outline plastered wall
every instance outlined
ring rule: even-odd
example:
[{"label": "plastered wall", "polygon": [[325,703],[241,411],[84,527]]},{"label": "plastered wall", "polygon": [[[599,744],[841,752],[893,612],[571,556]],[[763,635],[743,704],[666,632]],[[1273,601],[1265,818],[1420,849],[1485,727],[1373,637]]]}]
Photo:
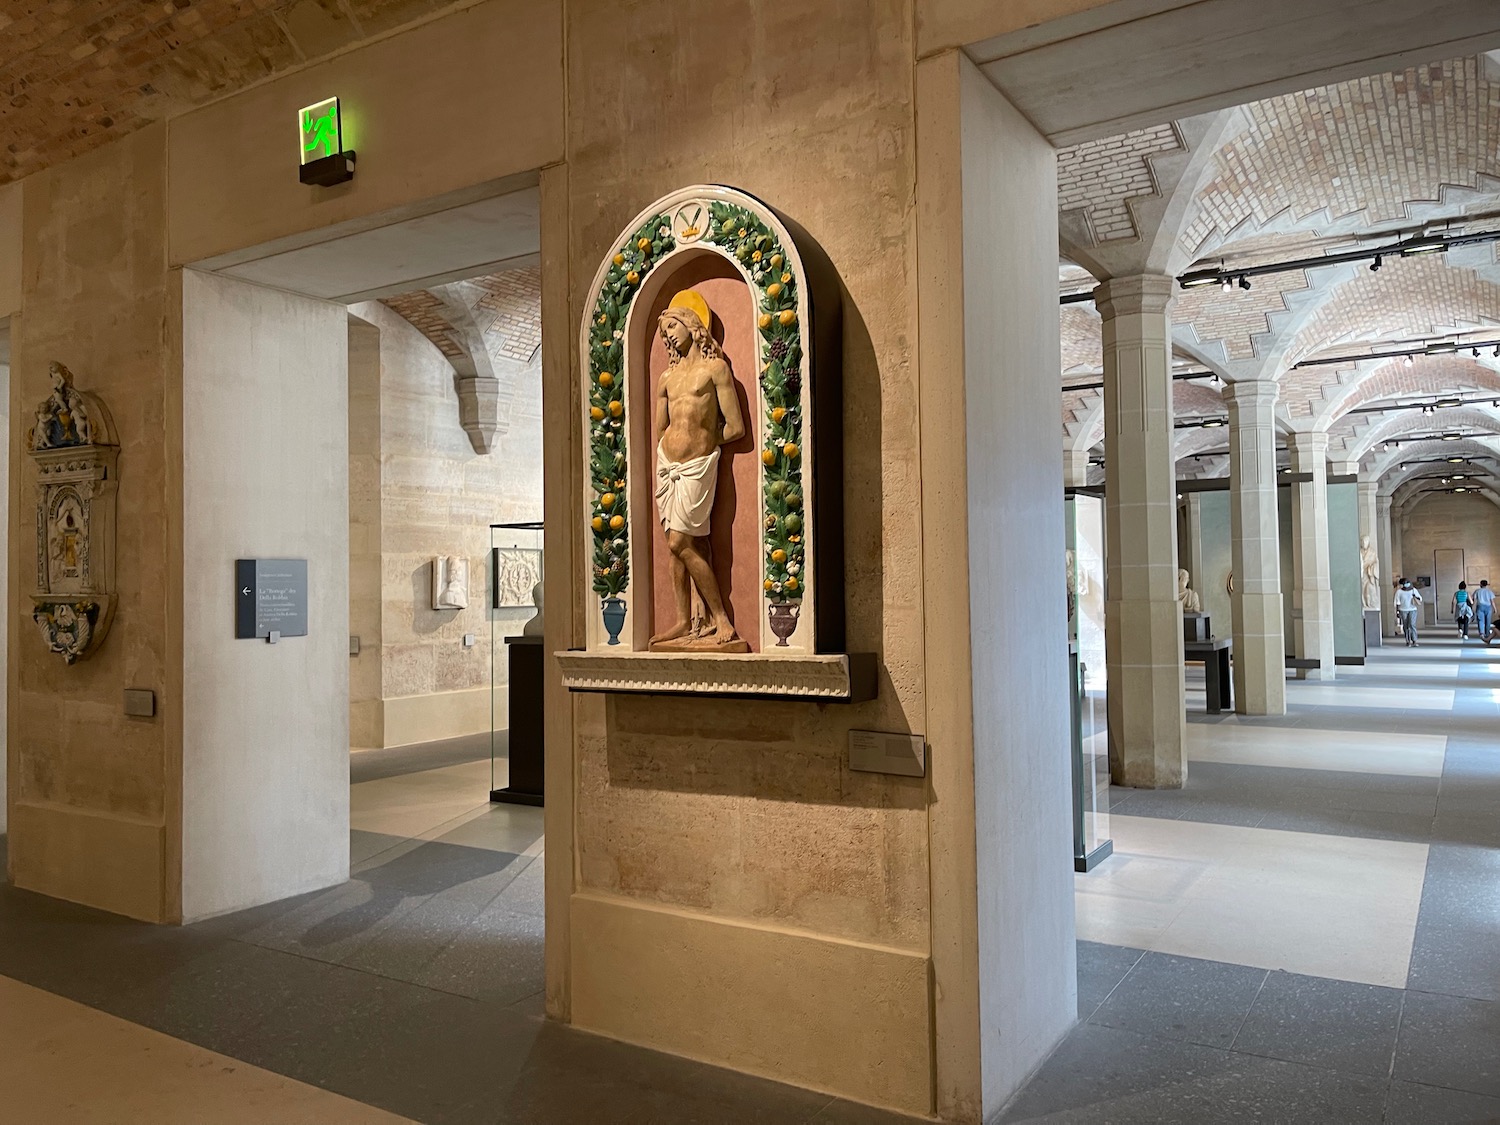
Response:
[{"label": "plastered wall", "polygon": [[[476,453],[460,423],[453,368],[436,347],[400,315],[374,301],[350,309],[374,337],[359,336],[368,351],[355,356],[358,385],[351,385],[351,436],[360,446],[351,450],[351,539],[364,553],[356,564],[351,612],[373,636],[361,636],[361,654],[351,659],[351,717],[354,747],[393,746],[473,734],[491,729],[490,623],[503,635],[517,633],[533,613],[525,609],[489,610],[489,524],[540,520],[542,500],[540,362],[520,363],[496,356],[491,361],[504,387],[501,432],[489,454]],[[461,611],[431,609],[431,564],[437,555],[458,555],[470,561],[469,606]],[[502,647],[496,712],[504,725],[507,671]],[[463,646],[464,634],[474,634],[475,645]]]},{"label": "plastered wall", "polygon": [[[348,874],[347,656],[348,588],[347,454],[347,315],[343,307],[194,271],[182,271],[182,503],[183,723],[181,790],[182,917],[186,922],[342,882]],[[234,637],[235,570],[237,558],[299,558],[307,560],[307,636],[285,636],[276,644]]]}]

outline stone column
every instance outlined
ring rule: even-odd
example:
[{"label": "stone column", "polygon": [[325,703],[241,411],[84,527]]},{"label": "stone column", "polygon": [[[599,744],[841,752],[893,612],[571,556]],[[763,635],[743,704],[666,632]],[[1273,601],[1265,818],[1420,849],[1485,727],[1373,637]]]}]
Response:
[{"label": "stone column", "polygon": [[1231,546],[1234,589],[1232,597],[1233,673],[1234,702],[1238,713],[1253,715],[1280,715],[1285,713],[1285,648],[1280,567],[1275,411],[1277,385],[1273,379],[1231,383],[1223,393],[1229,409]]},{"label": "stone column", "polygon": [[1106,489],[1106,657],[1108,680],[1108,738],[1112,780],[1118,785],[1148,788],[1180,788],[1186,776],[1182,618],[1177,593],[1175,469],[1167,307],[1173,279],[1158,274],[1114,278],[1096,289],[1096,304],[1103,321]]},{"label": "stone column", "polygon": [[1064,482],[1065,488],[1085,487],[1088,483],[1088,476],[1090,455],[1088,450],[1067,449],[1063,450]]},{"label": "stone column", "polygon": [[1184,534],[1183,541],[1179,543],[1179,555],[1182,567],[1189,571],[1191,588],[1201,594],[1205,591],[1206,577],[1203,573],[1201,518],[1201,492],[1187,492],[1182,501]]},{"label": "stone column", "polygon": [[1310,476],[1309,480],[1294,482],[1291,488],[1294,583],[1292,613],[1294,656],[1320,661],[1317,669],[1298,669],[1298,679],[1335,679],[1333,614],[1327,522],[1327,434],[1322,432],[1292,433],[1290,443],[1293,474]]},{"label": "stone column", "polygon": [[1395,636],[1396,626],[1393,602],[1393,584],[1395,577],[1391,510],[1392,498],[1388,496],[1376,496],[1376,542],[1380,565],[1382,629],[1387,636]]}]

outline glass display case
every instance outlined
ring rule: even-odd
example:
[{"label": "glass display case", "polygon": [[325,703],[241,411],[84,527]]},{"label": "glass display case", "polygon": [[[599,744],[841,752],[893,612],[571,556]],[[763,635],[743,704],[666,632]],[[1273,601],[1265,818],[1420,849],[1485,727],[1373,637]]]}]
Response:
[{"label": "glass display case", "polygon": [[1072,750],[1074,857],[1075,871],[1088,871],[1113,852],[1109,835],[1109,771],[1106,720],[1107,687],[1104,642],[1104,537],[1102,498],[1078,491],[1066,497],[1066,553],[1070,678],[1072,690]]},{"label": "glass display case", "polygon": [[532,805],[543,804],[543,762],[542,621],[543,525],[539,522],[491,524],[487,574],[487,613],[490,627],[491,709],[491,801]]}]

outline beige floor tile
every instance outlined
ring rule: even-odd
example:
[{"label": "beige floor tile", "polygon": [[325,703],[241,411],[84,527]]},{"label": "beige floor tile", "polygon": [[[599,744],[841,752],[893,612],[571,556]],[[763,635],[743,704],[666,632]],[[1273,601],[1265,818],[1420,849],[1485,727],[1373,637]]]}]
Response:
[{"label": "beige floor tile", "polygon": [[1398,988],[1406,982],[1428,851],[1427,845],[1115,815],[1110,820],[1116,856],[1093,873],[1077,876],[1078,937],[1088,940]]},{"label": "beige floor tile", "polygon": [[[1190,760],[1266,766],[1433,777],[1441,776],[1447,742],[1446,736],[1332,731],[1298,728],[1258,726],[1252,721],[1233,719],[1211,725],[1187,724],[1187,752]],[[1342,685],[1336,691],[1361,690]]]},{"label": "beige floor tile", "polygon": [[217,1125],[410,1125],[407,1119],[206,1050],[0,976],[0,1120],[37,1125]]},{"label": "beige floor tile", "polygon": [[1289,682],[1287,688],[1287,701],[1289,705],[1331,706],[1340,708],[1429,710],[1446,712],[1451,710],[1454,704],[1455,694],[1453,690],[1428,688],[1405,688],[1395,691],[1382,687],[1360,685],[1349,683],[1307,683]]}]

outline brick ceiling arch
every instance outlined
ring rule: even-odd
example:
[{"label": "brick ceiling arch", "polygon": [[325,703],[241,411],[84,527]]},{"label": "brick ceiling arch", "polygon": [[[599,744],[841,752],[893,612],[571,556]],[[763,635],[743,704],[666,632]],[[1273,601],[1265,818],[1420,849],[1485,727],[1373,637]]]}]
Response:
[{"label": "brick ceiling arch", "polygon": [[1060,332],[1062,348],[1062,371],[1064,375],[1102,372],[1103,367],[1102,352],[1102,322],[1091,306],[1065,305],[1060,307]]},{"label": "brick ceiling arch", "polygon": [[[1500,436],[1500,416],[1491,410],[1465,406],[1460,408],[1441,409],[1430,415],[1415,411],[1381,416],[1381,420],[1358,434],[1347,448],[1349,459],[1361,458],[1377,446],[1386,442],[1401,441],[1404,448],[1406,436],[1459,432],[1479,437]],[[1347,418],[1330,432],[1331,438],[1349,438]],[[1457,444],[1453,442],[1439,442],[1444,445]]]},{"label": "brick ceiling arch", "polygon": [[[1347,393],[1329,401],[1327,408],[1319,417],[1319,423],[1330,430],[1341,421],[1357,430],[1360,418],[1371,420],[1383,417],[1379,414],[1350,416],[1352,411],[1374,404],[1405,399],[1417,400],[1445,395],[1478,392],[1500,394],[1500,374],[1491,366],[1465,353],[1433,356],[1415,356],[1410,366],[1399,359],[1385,360],[1348,384]],[[1319,372],[1316,368],[1302,371]]]},{"label": "brick ceiling arch", "polygon": [[1354,219],[1364,228],[1411,219],[1413,204],[1440,201],[1454,190],[1493,194],[1500,185],[1500,84],[1491,78],[1481,57],[1471,57],[1423,65],[1260,101],[1244,107],[1250,127],[1215,153],[1216,174],[1197,193],[1193,215],[1179,239],[1193,257],[1259,231],[1278,220],[1282,230]]}]

